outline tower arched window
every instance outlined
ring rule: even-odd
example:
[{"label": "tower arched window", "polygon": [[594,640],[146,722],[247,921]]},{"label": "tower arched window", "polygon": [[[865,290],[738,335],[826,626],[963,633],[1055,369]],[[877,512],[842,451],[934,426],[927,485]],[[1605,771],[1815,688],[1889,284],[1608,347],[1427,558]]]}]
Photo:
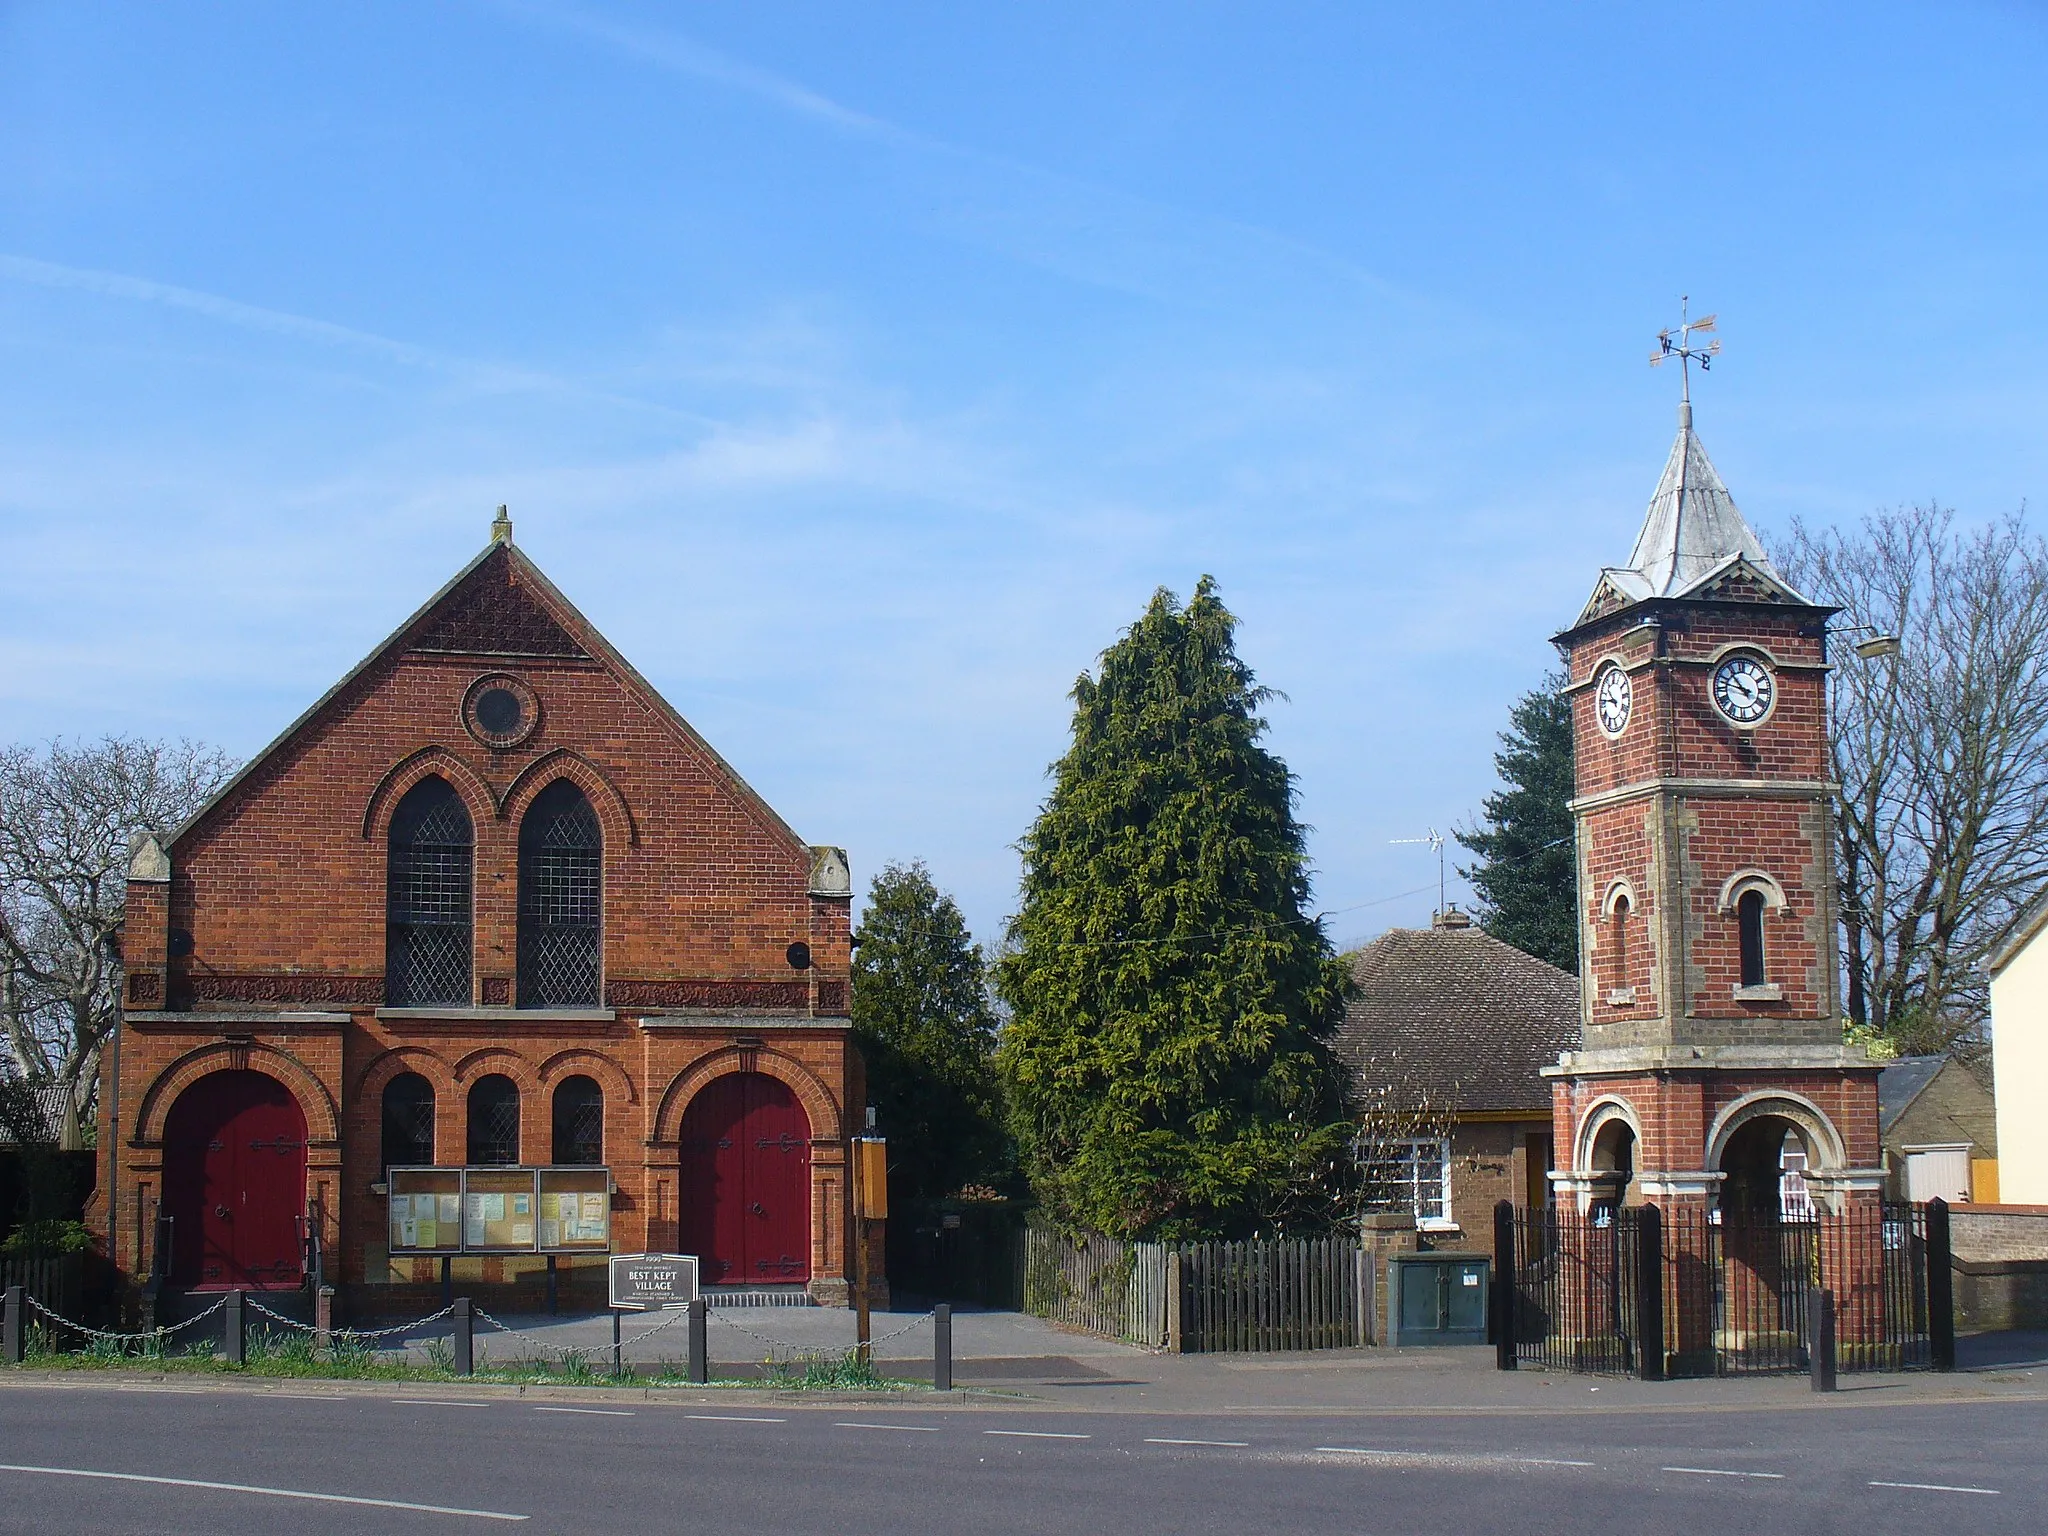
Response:
[{"label": "tower arched window", "polygon": [[603,1124],[604,1098],[600,1085],[589,1076],[577,1075],[566,1079],[556,1087],[553,1100],[553,1164],[595,1166],[603,1163]]},{"label": "tower arched window", "polygon": [[434,1162],[435,1096],[431,1083],[418,1073],[406,1072],[391,1079],[382,1094],[382,1168],[428,1165]]},{"label": "tower arched window", "polygon": [[520,1096],[516,1082],[501,1074],[490,1074],[479,1079],[468,1092],[467,1161],[470,1165],[512,1165],[518,1163],[520,1146]]},{"label": "tower arched window", "polygon": [[1627,894],[1618,894],[1613,902],[1611,919],[1613,934],[1616,985],[1622,987],[1630,985],[1628,945],[1628,922],[1631,912],[1631,904]]},{"label": "tower arched window", "polygon": [[602,829],[588,799],[575,783],[559,779],[537,795],[522,820],[519,843],[518,949],[518,1005],[523,1008],[598,1007],[601,985]]},{"label": "tower arched window", "polygon": [[1742,892],[1736,903],[1736,914],[1740,944],[1740,985],[1746,988],[1766,985],[1765,915],[1767,910],[1767,897],[1761,889],[1752,888]]},{"label": "tower arched window", "polygon": [[387,941],[385,1001],[394,1006],[467,1006],[472,1000],[472,901],[474,833],[468,810],[452,786],[439,777],[428,777],[413,787],[401,800],[392,817],[388,840],[387,881]]}]

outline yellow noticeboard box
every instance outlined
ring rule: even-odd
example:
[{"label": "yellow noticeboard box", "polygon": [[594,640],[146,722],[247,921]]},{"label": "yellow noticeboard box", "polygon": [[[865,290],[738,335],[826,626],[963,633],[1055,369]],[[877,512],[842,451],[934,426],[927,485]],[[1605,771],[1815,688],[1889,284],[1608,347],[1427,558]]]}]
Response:
[{"label": "yellow noticeboard box", "polygon": [[854,1141],[856,1164],[856,1214],[865,1219],[886,1219],[888,1214],[886,1141],[880,1138],[861,1138]]}]

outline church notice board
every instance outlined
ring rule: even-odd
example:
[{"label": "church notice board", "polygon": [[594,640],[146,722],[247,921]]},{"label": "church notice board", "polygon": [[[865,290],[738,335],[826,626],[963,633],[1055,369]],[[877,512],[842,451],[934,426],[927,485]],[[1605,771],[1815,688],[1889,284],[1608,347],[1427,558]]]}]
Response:
[{"label": "church notice board", "polygon": [[611,1246],[610,1169],[603,1167],[447,1167],[392,1168],[387,1175],[390,1254],[405,1255],[608,1252]]}]

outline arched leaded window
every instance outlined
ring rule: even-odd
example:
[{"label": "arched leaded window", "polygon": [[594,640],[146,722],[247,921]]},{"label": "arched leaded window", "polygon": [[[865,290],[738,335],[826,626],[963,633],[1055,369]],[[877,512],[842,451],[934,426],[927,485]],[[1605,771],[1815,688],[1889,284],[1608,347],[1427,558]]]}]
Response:
[{"label": "arched leaded window", "polygon": [[430,1165],[434,1160],[435,1096],[430,1082],[418,1073],[406,1072],[392,1079],[385,1087],[382,1098],[382,1168],[387,1171],[393,1167]]},{"label": "arched leaded window", "polygon": [[499,1073],[481,1077],[471,1088],[468,1096],[467,1163],[471,1165],[513,1165],[519,1162],[520,1128],[520,1099],[518,1086],[509,1078]]},{"label": "arched leaded window", "polygon": [[472,1000],[472,896],[474,832],[466,806],[452,787],[440,777],[428,777],[412,788],[399,803],[391,822],[388,841],[386,1003],[395,1006],[468,1006]]},{"label": "arched leaded window", "polygon": [[1742,892],[1735,903],[1740,942],[1740,985],[1746,988],[1766,985],[1765,920],[1767,901],[1764,891],[1753,887]]},{"label": "arched leaded window", "polygon": [[603,1093],[598,1083],[588,1076],[576,1075],[566,1079],[556,1088],[553,1101],[553,1164],[598,1166],[603,1163]]},{"label": "arched leaded window", "polygon": [[596,814],[581,789],[568,780],[558,780],[536,796],[522,820],[519,843],[518,956],[518,1005],[523,1008],[597,1007],[600,1002],[602,834]]}]

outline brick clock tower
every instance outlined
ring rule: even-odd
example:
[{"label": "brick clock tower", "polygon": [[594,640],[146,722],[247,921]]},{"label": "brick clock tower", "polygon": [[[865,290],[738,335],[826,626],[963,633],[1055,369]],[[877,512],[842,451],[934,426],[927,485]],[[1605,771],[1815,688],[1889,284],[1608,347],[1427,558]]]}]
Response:
[{"label": "brick clock tower", "polygon": [[1834,814],[1826,713],[1829,609],[1801,596],[1774,568],[1693,434],[1690,400],[1680,406],[1678,435],[1628,564],[1604,571],[1577,621],[1554,639],[1567,658],[1576,750],[1576,823],[1583,1041],[1553,1068],[1556,1195],[1583,1210],[1602,1200],[1803,1215],[1879,1199],[1877,1064],[1844,1043],[1838,989]]}]

